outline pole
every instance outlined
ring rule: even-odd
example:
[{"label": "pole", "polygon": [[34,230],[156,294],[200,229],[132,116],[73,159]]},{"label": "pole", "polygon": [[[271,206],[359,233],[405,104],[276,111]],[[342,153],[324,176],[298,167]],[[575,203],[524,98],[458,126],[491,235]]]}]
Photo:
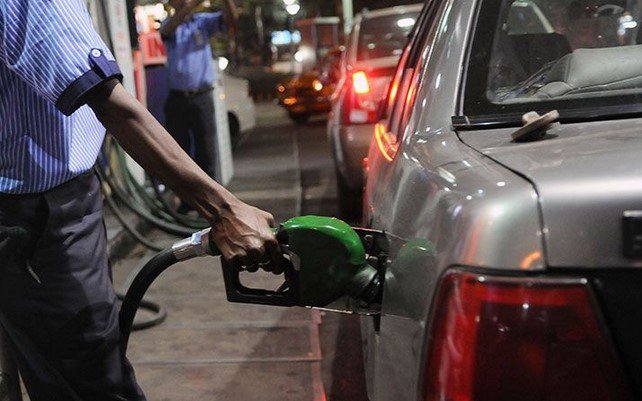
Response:
[{"label": "pole", "polygon": [[290,34],[290,40],[289,45],[291,58],[290,67],[291,73],[295,73],[296,69],[295,50],[295,46],[293,38],[294,29],[293,22],[293,16],[288,14],[287,21],[287,27]]},{"label": "pole", "polygon": [[344,35],[348,35],[350,31],[352,25],[354,14],[353,4],[353,0],[342,0],[342,11],[344,26]]}]

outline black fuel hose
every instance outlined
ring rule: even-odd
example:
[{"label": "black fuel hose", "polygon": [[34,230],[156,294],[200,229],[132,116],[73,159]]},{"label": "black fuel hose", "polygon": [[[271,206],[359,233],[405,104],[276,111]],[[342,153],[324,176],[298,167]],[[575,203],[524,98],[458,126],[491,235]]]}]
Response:
[{"label": "black fuel hose", "polygon": [[119,318],[121,332],[123,340],[124,350],[126,351],[129,337],[131,333],[135,316],[137,311],[146,292],[157,277],[168,268],[177,263],[178,261],[173,249],[169,248],[155,255],[143,268],[134,279],[126,293],[125,297],[121,306]]},{"label": "black fuel hose", "polygon": [[151,176],[149,176],[156,197],[160,202],[167,213],[178,223],[194,229],[203,229],[209,227],[210,224],[205,220],[201,218],[193,219],[186,215],[182,215],[175,210],[164,196],[161,189],[161,184],[158,180]]},{"label": "black fuel hose", "polygon": [[148,248],[154,251],[160,251],[164,249],[147,238],[136,229],[125,217],[110,195],[105,195],[104,198],[108,206],[114,215],[128,232],[139,242]]}]

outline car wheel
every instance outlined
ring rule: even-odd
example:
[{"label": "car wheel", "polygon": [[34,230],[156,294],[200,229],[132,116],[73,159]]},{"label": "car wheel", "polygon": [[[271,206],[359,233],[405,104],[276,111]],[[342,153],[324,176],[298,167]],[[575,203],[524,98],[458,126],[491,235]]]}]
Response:
[{"label": "car wheel", "polygon": [[361,191],[350,188],[342,175],[337,168],[336,173],[337,180],[338,202],[340,214],[342,218],[357,221],[361,220],[362,210],[362,195]]},{"label": "car wheel", "polygon": [[307,122],[310,117],[310,114],[304,113],[289,113],[289,116],[292,121],[297,124],[303,124]]}]

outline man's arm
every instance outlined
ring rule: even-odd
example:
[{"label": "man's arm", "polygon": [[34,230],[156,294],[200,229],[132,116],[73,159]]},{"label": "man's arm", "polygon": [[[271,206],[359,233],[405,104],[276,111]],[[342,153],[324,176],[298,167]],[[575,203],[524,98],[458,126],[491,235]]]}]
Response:
[{"label": "man's arm", "polygon": [[182,24],[192,12],[203,0],[185,0],[185,1],[182,7],[176,11],[174,15],[168,18],[167,22],[162,25],[160,31],[161,37],[165,39],[171,37],[174,33],[180,24]]},{"label": "man's arm", "polygon": [[[225,21],[228,27],[233,35],[237,30],[237,25],[239,17],[238,10],[233,0],[224,0],[225,7],[226,11],[225,16]],[[231,36],[234,37],[234,35]]]},{"label": "man's arm", "polygon": [[264,255],[268,255],[274,266],[278,266],[280,259],[279,246],[270,228],[274,223],[272,215],[242,202],[202,171],[196,164],[180,147],[154,117],[115,80],[111,80],[93,89],[87,100],[88,104],[111,135],[115,137],[123,148],[147,171],[173,189],[179,197],[194,207],[212,225],[211,238],[221,251],[226,260],[246,265],[254,264]]}]

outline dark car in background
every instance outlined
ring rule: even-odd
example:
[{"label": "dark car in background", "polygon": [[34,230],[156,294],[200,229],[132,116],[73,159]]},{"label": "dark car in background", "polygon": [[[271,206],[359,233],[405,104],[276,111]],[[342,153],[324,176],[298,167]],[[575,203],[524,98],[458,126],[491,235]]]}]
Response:
[{"label": "dark car in background", "polygon": [[330,111],[331,105],[330,101],[331,97],[335,91],[336,84],[339,78],[339,68],[343,47],[338,47],[329,51],[327,55],[323,57],[311,71],[304,72],[293,78],[279,84],[277,88],[277,98],[280,105],[286,109],[290,118],[296,123],[304,123],[313,115],[326,113]]},{"label": "dark car in background", "polygon": [[352,217],[359,214],[363,182],[362,161],[366,155],[377,117],[377,110],[380,99],[384,96],[408,36],[413,27],[421,9],[421,4],[414,4],[361,12],[355,19],[351,32],[347,39],[346,50],[341,67],[341,78],[337,92],[333,98],[332,110],[328,122],[328,134],[335,163],[338,187],[338,195],[341,213],[345,216]]}]

